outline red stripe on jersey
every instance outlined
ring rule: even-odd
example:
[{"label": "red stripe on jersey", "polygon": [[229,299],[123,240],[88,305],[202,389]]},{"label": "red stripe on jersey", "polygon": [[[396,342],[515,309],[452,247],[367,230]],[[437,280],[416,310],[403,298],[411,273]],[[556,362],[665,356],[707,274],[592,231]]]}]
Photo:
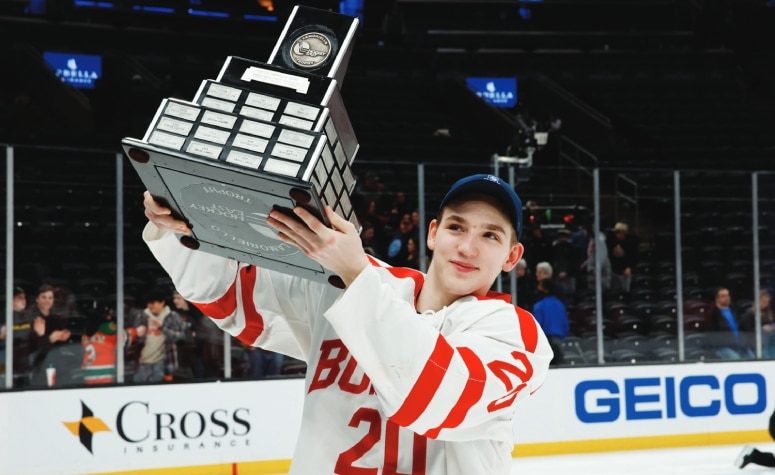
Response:
[{"label": "red stripe on jersey", "polygon": [[454,354],[454,350],[443,337],[439,336],[435,347],[415,384],[402,405],[390,419],[401,426],[407,426],[414,422],[425,410],[438,389]]},{"label": "red stripe on jersey", "polygon": [[372,265],[375,267],[383,268],[392,274],[395,278],[411,278],[415,284],[414,293],[415,301],[424,283],[425,274],[415,269],[400,267],[392,267],[385,265],[372,257],[367,255],[367,257]]},{"label": "red stripe on jersey", "polygon": [[469,371],[469,376],[466,385],[460,398],[441,425],[426,432],[424,436],[430,438],[435,439],[439,434],[442,429],[447,429],[459,426],[464,420],[469,411],[481,398],[484,393],[486,374],[485,366],[481,360],[471,349],[464,347],[460,347],[456,349],[461,356]]},{"label": "red stripe on jersey", "polygon": [[424,275],[420,272],[414,269],[409,268],[397,267],[386,268],[392,275],[398,278],[410,278],[414,281],[415,285],[414,292],[414,296],[415,300],[416,300],[422,287],[424,283]]},{"label": "red stripe on jersey", "polygon": [[193,303],[203,314],[215,319],[222,319],[231,315],[236,311],[237,305],[237,295],[236,288],[237,280],[235,280],[223,296],[211,303]]},{"label": "red stripe on jersey", "polygon": [[535,352],[538,342],[538,324],[530,313],[520,308],[515,306],[515,308],[519,322],[522,339],[527,351],[531,353]]},{"label": "red stripe on jersey", "polygon": [[245,327],[236,338],[251,346],[263,331],[263,318],[260,313],[256,311],[253,299],[253,295],[257,273],[252,266],[246,266],[240,270],[241,293],[240,297],[243,303],[245,318]]},{"label": "red stripe on jersey", "polygon": [[501,300],[507,303],[511,303],[511,295],[504,293],[490,290],[488,293],[483,296],[475,296],[479,300]]}]

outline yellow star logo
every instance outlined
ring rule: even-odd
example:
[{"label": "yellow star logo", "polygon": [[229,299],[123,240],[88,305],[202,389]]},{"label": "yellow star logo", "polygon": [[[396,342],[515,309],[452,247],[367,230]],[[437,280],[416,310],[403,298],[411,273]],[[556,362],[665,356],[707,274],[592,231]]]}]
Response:
[{"label": "yellow star logo", "polygon": [[81,401],[82,407],[82,416],[80,420],[71,422],[62,422],[72,434],[78,437],[83,445],[92,453],[92,439],[94,433],[104,431],[110,432],[112,430],[99,418],[94,416],[90,408]]}]

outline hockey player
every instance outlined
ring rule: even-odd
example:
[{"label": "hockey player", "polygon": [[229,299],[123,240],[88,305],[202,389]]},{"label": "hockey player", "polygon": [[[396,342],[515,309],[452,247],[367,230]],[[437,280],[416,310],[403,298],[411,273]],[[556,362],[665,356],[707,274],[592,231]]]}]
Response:
[{"label": "hockey player", "polygon": [[429,224],[427,242],[434,255],[426,275],[412,269],[389,267],[365,254],[355,227],[326,207],[325,212],[333,227],[328,227],[299,206],[293,211],[303,222],[273,210],[266,222],[277,230],[279,238],[300,248],[305,254],[341,277],[346,285],[344,290],[185,248],[177,240],[173,232],[191,232],[146,192],[145,207],[149,222],[142,235],[183,296],[211,317],[221,328],[246,343],[303,360],[308,364],[303,420],[290,473],[296,475],[325,474],[506,475],[511,471],[515,404],[537,391],[545,378],[552,353],[546,338],[531,314],[509,303],[508,297],[489,290],[500,272],[512,270],[523,254],[520,242],[522,202],[512,188],[499,178],[489,175],[473,175],[457,181],[442,200],[438,217]]}]

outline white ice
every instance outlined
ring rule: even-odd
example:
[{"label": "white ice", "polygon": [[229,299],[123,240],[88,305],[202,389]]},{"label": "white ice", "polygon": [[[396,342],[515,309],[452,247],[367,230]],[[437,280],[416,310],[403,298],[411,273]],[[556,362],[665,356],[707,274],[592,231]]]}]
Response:
[{"label": "white ice", "polygon": [[[775,475],[775,469],[753,465],[749,465],[741,470],[734,466],[734,462],[744,445],[711,446],[616,452],[515,458],[511,475],[689,475]],[[775,443],[752,444],[762,451],[775,452]]]}]

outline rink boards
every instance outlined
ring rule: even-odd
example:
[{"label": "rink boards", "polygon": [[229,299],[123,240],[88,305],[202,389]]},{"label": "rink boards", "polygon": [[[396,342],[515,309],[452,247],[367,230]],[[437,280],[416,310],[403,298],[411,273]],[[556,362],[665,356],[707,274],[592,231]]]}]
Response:
[{"label": "rink boards", "polygon": [[[287,474],[300,422],[304,390],[302,378],[261,381],[156,385],[0,393],[0,473],[8,475],[133,473],[152,474]],[[538,455],[756,442],[770,440],[766,428],[775,393],[775,361],[756,362],[552,369],[543,387],[519,407],[515,424],[515,457]]]}]

